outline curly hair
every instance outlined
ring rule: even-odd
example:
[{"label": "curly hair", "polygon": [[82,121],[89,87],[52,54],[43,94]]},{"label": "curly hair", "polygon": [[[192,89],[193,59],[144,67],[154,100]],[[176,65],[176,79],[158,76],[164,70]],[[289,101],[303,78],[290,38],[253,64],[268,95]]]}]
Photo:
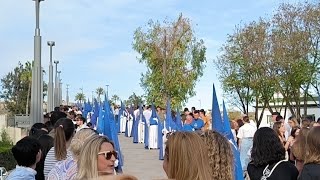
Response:
[{"label": "curly hair", "polygon": [[281,160],[285,159],[285,151],[284,147],[275,131],[272,129],[268,127],[264,127],[259,129],[255,132],[255,134],[253,140],[253,145],[252,149],[251,154],[252,163],[256,166],[265,166],[269,164],[275,163]]},{"label": "curly hair", "polygon": [[214,179],[233,180],[233,162],[234,162],[232,149],[231,145],[227,139],[216,131],[208,130],[200,135],[200,136],[208,147],[208,151],[209,163],[212,170],[211,178]]}]

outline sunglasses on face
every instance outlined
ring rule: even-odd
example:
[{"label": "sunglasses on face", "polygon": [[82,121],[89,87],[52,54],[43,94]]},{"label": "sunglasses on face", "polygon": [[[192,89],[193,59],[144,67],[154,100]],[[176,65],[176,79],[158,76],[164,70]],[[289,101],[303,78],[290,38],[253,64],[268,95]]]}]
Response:
[{"label": "sunglasses on face", "polygon": [[112,155],[116,158],[114,159],[118,159],[118,155],[116,154],[119,154],[115,151],[106,151],[102,152],[99,152],[98,155],[104,155],[106,159],[106,160],[110,160],[112,156]]}]

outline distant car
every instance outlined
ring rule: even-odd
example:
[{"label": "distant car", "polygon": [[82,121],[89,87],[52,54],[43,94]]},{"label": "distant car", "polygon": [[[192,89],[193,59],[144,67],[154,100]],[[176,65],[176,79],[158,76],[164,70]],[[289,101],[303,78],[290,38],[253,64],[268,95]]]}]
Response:
[{"label": "distant car", "polygon": [[0,167],[0,180],[5,180],[5,179],[8,175],[8,174],[7,170],[3,167]]}]

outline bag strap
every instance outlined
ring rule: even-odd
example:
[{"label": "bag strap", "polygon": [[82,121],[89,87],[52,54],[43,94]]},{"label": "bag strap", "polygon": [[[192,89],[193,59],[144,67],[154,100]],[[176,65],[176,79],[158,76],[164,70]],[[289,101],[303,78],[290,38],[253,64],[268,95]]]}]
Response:
[{"label": "bag strap", "polygon": [[261,180],[267,180],[267,178],[269,178],[272,174],[276,167],[281,163],[286,161],[288,160],[282,160],[278,162],[277,162],[271,170],[268,169],[269,165],[267,165],[263,171],[263,177],[262,175]]}]

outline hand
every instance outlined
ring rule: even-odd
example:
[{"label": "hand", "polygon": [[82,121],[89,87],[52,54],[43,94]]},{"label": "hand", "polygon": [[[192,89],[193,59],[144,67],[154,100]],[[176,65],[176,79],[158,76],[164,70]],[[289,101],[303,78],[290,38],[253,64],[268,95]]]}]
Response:
[{"label": "hand", "polygon": [[289,136],[288,141],[289,142],[291,143],[294,139],[292,136]]}]

